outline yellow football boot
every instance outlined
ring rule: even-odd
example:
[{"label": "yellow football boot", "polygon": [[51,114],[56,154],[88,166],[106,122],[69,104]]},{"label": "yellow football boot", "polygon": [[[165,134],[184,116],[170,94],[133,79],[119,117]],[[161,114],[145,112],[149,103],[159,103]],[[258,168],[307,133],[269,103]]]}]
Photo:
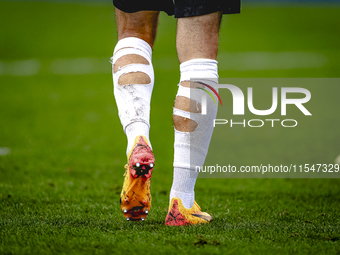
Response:
[{"label": "yellow football boot", "polygon": [[181,199],[174,197],[176,198],[172,198],[169,208],[169,210],[165,220],[165,225],[172,226],[194,225],[197,224],[209,223],[212,219],[212,218],[209,214],[205,212],[201,212],[201,209],[195,200],[193,207],[189,209],[185,208],[182,203]]}]

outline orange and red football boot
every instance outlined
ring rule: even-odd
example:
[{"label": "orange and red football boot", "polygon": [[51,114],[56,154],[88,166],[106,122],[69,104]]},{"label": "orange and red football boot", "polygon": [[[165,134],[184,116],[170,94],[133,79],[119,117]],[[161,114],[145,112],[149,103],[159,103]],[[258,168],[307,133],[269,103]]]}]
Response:
[{"label": "orange and red football boot", "polygon": [[144,136],[137,136],[130,152],[127,157],[129,163],[125,165],[126,171],[124,175],[125,177],[122,190],[120,197],[120,201],[121,209],[127,221],[144,221],[146,217],[149,213],[151,208],[151,200],[150,185],[152,172],[155,164],[155,158],[149,144]]}]

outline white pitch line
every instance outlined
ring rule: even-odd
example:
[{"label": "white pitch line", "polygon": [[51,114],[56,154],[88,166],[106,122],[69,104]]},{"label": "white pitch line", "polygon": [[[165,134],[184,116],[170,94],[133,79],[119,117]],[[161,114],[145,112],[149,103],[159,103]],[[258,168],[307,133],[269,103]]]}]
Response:
[{"label": "white pitch line", "polygon": [[65,75],[70,75],[77,74],[75,75],[94,74],[105,74],[111,72],[111,65],[108,58],[101,59],[99,58],[77,58],[73,59],[58,59],[54,61],[50,64],[49,69],[50,73],[54,74]]},{"label": "white pitch line", "polygon": [[39,60],[37,59],[27,59],[29,60],[25,60],[6,62],[1,62],[0,60],[0,75],[21,76],[29,76],[38,74],[41,68],[41,64]]},{"label": "white pitch line", "polygon": [[[218,59],[220,70],[242,71],[281,70],[306,69],[311,68],[320,68],[327,64],[329,60],[326,55],[320,53],[310,52],[238,52],[234,53],[220,52]],[[49,74],[64,75],[106,74],[111,73],[111,65],[108,58],[76,58],[72,59],[59,59],[52,61],[45,69]],[[0,75],[21,76],[37,75],[41,71],[43,64],[37,59],[28,59],[30,60],[12,61],[0,61]],[[156,58],[153,59],[153,64],[156,69],[163,70],[178,70],[178,61],[176,57],[166,56],[168,57]]]},{"label": "white pitch line", "polygon": [[0,156],[5,156],[11,154],[11,149],[7,147],[0,147]]},{"label": "white pitch line", "polygon": [[255,52],[233,53],[220,52],[218,57],[219,65],[219,69],[233,70],[238,71],[280,70],[304,69],[313,68],[320,68],[328,63],[328,58],[324,54],[312,52]]}]

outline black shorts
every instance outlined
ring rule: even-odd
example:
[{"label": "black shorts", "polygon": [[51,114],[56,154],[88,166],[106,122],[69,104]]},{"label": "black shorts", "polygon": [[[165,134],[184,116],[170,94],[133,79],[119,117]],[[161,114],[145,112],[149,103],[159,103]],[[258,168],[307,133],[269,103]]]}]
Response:
[{"label": "black shorts", "polygon": [[170,15],[175,15],[175,18],[187,17],[198,16],[215,12],[221,11],[225,14],[229,14],[240,13],[240,0],[155,0],[157,1],[149,0],[113,0],[114,6],[120,10],[127,13],[133,13],[139,11],[163,11]]}]

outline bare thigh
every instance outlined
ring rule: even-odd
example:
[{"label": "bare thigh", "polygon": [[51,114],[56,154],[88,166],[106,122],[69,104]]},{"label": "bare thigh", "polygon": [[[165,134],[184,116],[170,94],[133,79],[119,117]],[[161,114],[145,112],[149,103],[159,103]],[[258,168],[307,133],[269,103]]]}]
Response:
[{"label": "bare thigh", "polygon": [[133,13],[126,13],[115,8],[116,19],[118,35],[118,40],[128,37],[136,37],[141,39],[149,43],[149,45],[153,48],[154,43],[156,36],[158,23],[159,11],[141,11]]},{"label": "bare thigh", "polygon": [[199,16],[192,17],[178,18],[177,27],[176,45],[177,49],[178,56],[180,63],[193,59],[198,58],[205,58],[212,59],[216,60],[217,56],[218,48],[218,43],[219,31],[222,14],[221,12],[215,12],[210,14]]}]

